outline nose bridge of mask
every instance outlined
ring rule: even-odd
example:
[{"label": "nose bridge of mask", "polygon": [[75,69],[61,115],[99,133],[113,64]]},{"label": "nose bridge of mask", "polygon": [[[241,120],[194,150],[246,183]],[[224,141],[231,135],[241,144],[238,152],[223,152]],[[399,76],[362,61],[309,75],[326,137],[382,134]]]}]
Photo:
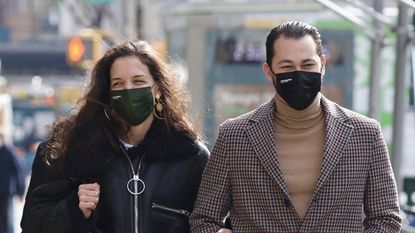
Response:
[{"label": "nose bridge of mask", "polygon": [[282,85],[291,85],[296,84],[296,85],[300,84],[301,85],[303,83],[301,78],[299,77],[302,76],[301,71],[291,71],[293,72],[288,72],[276,74],[275,75],[274,73],[277,84]]},{"label": "nose bridge of mask", "polygon": [[[298,70],[300,71],[295,71],[283,73],[276,74],[276,78],[280,84],[285,84],[289,83],[291,84],[309,86],[310,84],[315,85],[315,84],[320,85],[321,83],[321,73],[304,71]],[[320,81],[316,80],[320,78]]]},{"label": "nose bridge of mask", "polygon": [[112,91],[112,100],[113,104],[119,104],[134,103],[138,101],[141,102],[140,100],[146,96],[150,94],[147,92],[151,92],[152,97],[152,86],[146,86],[148,87],[143,87],[130,89],[118,90]]}]

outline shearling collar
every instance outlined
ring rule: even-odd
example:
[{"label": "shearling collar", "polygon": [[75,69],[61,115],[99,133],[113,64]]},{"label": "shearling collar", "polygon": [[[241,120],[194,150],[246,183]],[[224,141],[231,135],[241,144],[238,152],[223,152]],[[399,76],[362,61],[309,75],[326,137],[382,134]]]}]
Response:
[{"label": "shearling collar", "polygon": [[[122,155],[121,147],[114,145],[109,139],[117,140],[105,126],[99,125],[93,122],[89,127],[78,132],[79,140],[69,148],[65,156],[62,157],[58,163],[62,170],[64,175],[72,178],[90,181],[95,181],[103,175],[113,159]],[[179,159],[195,155],[199,149],[195,141],[184,133],[168,128],[163,121],[155,120],[149,130],[143,142],[127,151],[130,156],[139,155],[145,153],[147,161],[162,160],[168,160]]]},{"label": "shearling collar", "polygon": [[175,130],[167,128],[164,122],[159,120],[155,120],[151,126],[149,130],[142,143],[133,147],[128,149],[127,152],[130,156],[141,155],[139,154],[146,153],[146,160],[167,160],[178,159],[188,157],[193,155],[197,152],[198,148],[195,141],[183,132],[179,132]]}]

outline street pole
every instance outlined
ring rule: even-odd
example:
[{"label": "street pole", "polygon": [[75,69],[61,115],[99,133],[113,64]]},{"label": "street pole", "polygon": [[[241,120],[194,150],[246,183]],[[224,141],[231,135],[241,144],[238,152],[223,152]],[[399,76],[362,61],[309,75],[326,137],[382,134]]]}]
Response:
[{"label": "street pole", "polygon": [[121,30],[121,34],[124,38],[127,37],[128,33],[128,15],[127,2],[125,1],[121,1],[121,16],[120,14],[121,20],[121,26],[122,26]]},{"label": "street pole", "polygon": [[409,11],[408,7],[409,6],[400,1],[398,9],[399,9],[397,31],[396,55],[395,72],[394,103],[393,118],[392,147],[391,161],[395,176],[399,193],[402,189],[402,181],[400,171],[403,152],[403,128],[405,104],[405,80],[407,73],[406,71],[407,67],[407,58],[409,38],[409,17],[408,15]]},{"label": "street pole", "polygon": [[[355,25],[362,29],[362,30],[365,34],[367,36],[373,40],[377,37],[377,33],[372,27],[368,27],[366,21],[355,15],[346,10],[339,5],[330,0],[315,0],[319,3],[343,17],[351,22]],[[377,16],[373,16],[374,18]]]},{"label": "street pole", "polygon": [[[383,29],[383,24],[380,20],[373,16],[373,26],[377,34],[378,35],[371,39],[372,42],[371,47],[370,78],[369,104],[369,114],[368,112],[369,117],[373,118],[380,121],[380,82],[379,71],[381,67],[380,65],[381,53],[383,45],[384,36]],[[376,12],[382,13],[384,5],[384,0],[373,0],[373,7]]]}]

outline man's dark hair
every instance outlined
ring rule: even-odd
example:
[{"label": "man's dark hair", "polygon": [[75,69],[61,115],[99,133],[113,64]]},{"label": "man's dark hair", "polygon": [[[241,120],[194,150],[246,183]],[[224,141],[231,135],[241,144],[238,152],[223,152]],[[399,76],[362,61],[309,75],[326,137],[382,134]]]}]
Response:
[{"label": "man's dark hair", "polygon": [[275,41],[282,36],[287,38],[300,39],[306,35],[310,35],[313,39],[316,45],[317,53],[321,58],[323,54],[322,51],[322,47],[321,42],[322,44],[321,36],[317,29],[313,26],[302,22],[294,21],[289,21],[283,23],[271,30],[267,37],[266,42],[266,61],[269,66],[271,66],[273,55],[274,57],[274,51],[273,46]]}]

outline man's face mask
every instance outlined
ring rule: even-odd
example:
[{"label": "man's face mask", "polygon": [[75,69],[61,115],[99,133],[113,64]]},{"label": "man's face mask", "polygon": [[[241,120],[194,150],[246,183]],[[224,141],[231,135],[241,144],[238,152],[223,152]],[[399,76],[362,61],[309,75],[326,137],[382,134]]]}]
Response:
[{"label": "man's face mask", "polygon": [[280,95],[289,106],[297,110],[302,110],[310,106],[316,97],[321,88],[321,73],[314,72],[298,71],[289,72],[274,74],[275,79],[273,79],[273,83],[277,93]]},{"label": "man's face mask", "polygon": [[145,87],[141,88],[130,89],[120,90],[111,90],[111,104],[113,109],[131,126],[139,125],[144,122],[147,118],[153,111],[154,105],[153,100],[152,87]]}]

